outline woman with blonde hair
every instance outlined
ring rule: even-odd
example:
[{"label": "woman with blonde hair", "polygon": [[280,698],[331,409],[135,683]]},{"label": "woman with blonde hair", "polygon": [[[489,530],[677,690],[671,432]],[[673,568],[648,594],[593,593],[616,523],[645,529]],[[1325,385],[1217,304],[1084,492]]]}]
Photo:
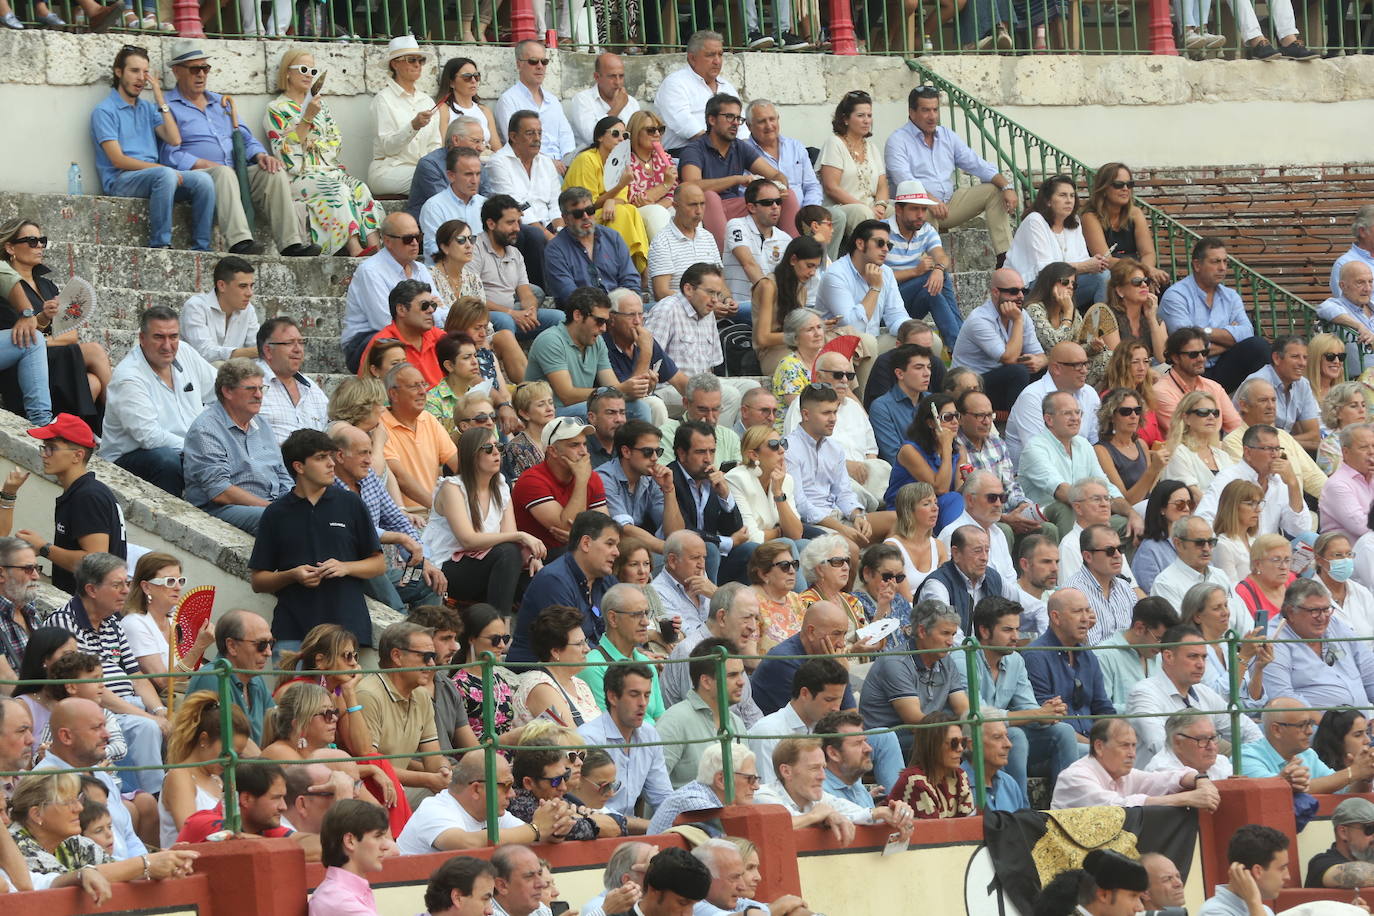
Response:
[{"label": "woman with blonde hair", "polygon": [[1259,535],[1250,544],[1250,574],[1236,583],[1235,592],[1252,616],[1262,609],[1271,619],[1279,617],[1287,587],[1297,576],[1291,572],[1292,547],[1287,538],[1280,534],[1270,533]]},{"label": "woman with blonde hair", "polygon": [[894,499],[896,516],[893,533],[885,542],[894,545],[901,554],[906,578],[899,588],[899,592],[910,602],[926,578],[949,559],[948,547],[934,535],[940,512],[938,497],[931,485],[922,481],[905,484],[898,490]]},{"label": "woman with blonde hair", "polygon": [[556,408],[551,386],[545,381],[522,382],[516,388],[511,400],[517,415],[525,425],[524,429],[510,438],[504,448],[501,469],[506,481],[515,481],[523,472],[545,460],[542,439],[544,428],[556,418]]},{"label": "woman with blonde hair", "polygon": [[630,154],[626,169],[629,174],[628,201],[638,209],[650,240],[669,223],[672,216],[673,194],[678,185],[678,173],[672,159],[663,148],[661,142],[665,129],[664,123],[653,111],[641,109],[631,115],[628,125],[630,144]]},{"label": "woman with blonde hair", "polygon": [[1250,554],[1252,544],[1257,533],[1264,492],[1256,483],[1243,480],[1234,480],[1227,484],[1221,492],[1213,527],[1217,542],[1211,564],[1226,574],[1232,582],[1239,582],[1250,573],[1251,563]]},{"label": "woman with blonde hair", "polygon": [[1140,340],[1130,339],[1123,341],[1113,352],[1107,364],[1105,375],[1106,391],[1115,388],[1130,388],[1139,397],[1144,410],[1137,432],[1142,442],[1149,446],[1164,440],[1164,434],[1159,425],[1153,388],[1154,382],[1150,347]]},{"label": "woman with blonde hair", "polygon": [[1312,337],[1308,343],[1308,360],[1306,376],[1311,386],[1314,397],[1320,403],[1331,388],[1346,379],[1347,349],[1346,343],[1334,334],[1320,333]]},{"label": "woman with blonde hair", "polygon": [[[130,648],[143,672],[149,674],[170,674],[174,677],[190,676],[199,668],[205,652],[215,641],[213,622],[209,622],[199,631],[188,654],[175,660],[171,659],[170,645],[175,641],[171,618],[178,606],[186,580],[179,560],[169,553],[150,552],[142,556],[136,565],[129,593],[120,622]],[[158,678],[152,682],[159,693],[165,693],[166,679]]]},{"label": "woman with blonde hair", "polygon": [[795,545],[802,541],[804,526],[795,509],[795,482],[787,470],[786,460],[787,440],[770,425],[757,425],[746,430],[741,440],[742,462],[725,475],[726,481],[741,512],[748,540],[758,544],[782,538]]},{"label": "woman with blonde hair", "polygon": [[[221,711],[218,696],[210,691],[197,691],[188,695],[177,708],[167,740],[166,762],[170,764],[197,764],[197,766],[168,768],[158,803],[161,843],[164,848],[172,847],[188,816],[198,811],[212,809],[223,801],[222,764],[218,761],[224,754]],[[242,755],[251,739],[250,725],[242,709],[232,705],[231,718],[235,753]]]},{"label": "woman with blonde hair", "polygon": [[[373,471],[386,486],[389,494],[398,505],[404,505],[398,483],[390,473],[385,458],[385,447],[388,435],[385,425],[381,423],[381,414],[389,402],[383,382],[374,376],[344,378],[330,397],[327,410],[328,420],[349,423],[367,434],[372,443]],[[376,356],[380,348],[374,345],[369,356]]]},{"label": "woman with blonde hair", "polygon": [[1163,477],[1179,480],[1188,486],[1195,503],[1200,503],[1204,493],[1217,473],[1235,463],[1235,459],[1221,447],[1220,433],[1222,412],[1214,397],[1208,391],[1191,391],[1180,400],[1174,414],[1174,420],[1165,443],[1172,453],[1163,473]]},{"label": "woman with blonde hair", "polygon": [[267,106],[264,124],[272,154],[281,160],[291,180],[292,189],[297,199],[306,203],[310,240],[327,254],[345,254],[350,257],[366,257],[378,249],[383,211],[377,206],[366,183],[346,173],[341,164],[342,133],[321,94],[314,89],[323,72],[308,50],[291,50],[284,55],[278,67],[277,86],[281,94]]},{"label": "woman with blonde hair", "polygon": [[1368,406],[1366,389],[1363,383],[1354,381],[1333,384],[1320,400],[1321,410],[1321,441],[1317,449],[1316,462],[1323,472],[1330,476],[1342,464],[1341,430],[1353,424],[1368,422]]}]

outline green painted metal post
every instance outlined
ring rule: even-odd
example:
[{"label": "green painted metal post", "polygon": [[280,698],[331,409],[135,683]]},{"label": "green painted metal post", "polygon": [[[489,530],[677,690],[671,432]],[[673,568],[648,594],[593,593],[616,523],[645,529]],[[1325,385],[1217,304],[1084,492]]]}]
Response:
[{"label": "green painted metal post", "polygon": [[967,637],[963,644],[963,650],[966,669],[966,679],[971,737],[971,752],[975,783],[974,788],[975,805],[982,811],[986,806],[986,784],[984,768],[980,687],[977,654],[981,648],[975,638]]},{"label": "green painted metal post", "polygon": [[[222,742],[222,755],[225,759],[223,774],[223,803],[225,828],[237,833],[242,828],[237,796],[237,769],[238,757],[233,741]],[[220,726],[222,736],[233,736],[233,699],[231,679],[233,675],[232,665],[227,658],[219,657],[212,665],[217,677],[217,690],[219,698]]]},{"label": "green painted metal post", "polygon": [[726,805],[734,804],[735,796],[733,765],[731,746],[734,737],[731,728],[729,717],[730,708],[726,669],[728,653],[723,646],[718,646],[715,651],[717,700],[720,720],[718,730],[721,742],[724,801]]},{"label": "green painted metal post", "polygon": [[496,789],[497,775],[497,742],[495,722],[495,695],[494,672],[495,656],[490,652],[483,652],[480,656],[482,671],[483,696],[482,700],[483,736],[481,743],[484,755],[484,777],[486,785],[486,819],[488,839],[491,846],[499,845],[499,793]]},{"label": "green painted metal post", "polygon": [[[1227,642],[1229,707],[1231,734],[1234,738],[1241,735],[1240,724],[1240,676],[1238,666],[1238,655],[1237,634],[1229,628],[1224,636]],[[1238,776],[1242,775],[1241,742],[1232,740],[1231,751],[1234,775]]]}]

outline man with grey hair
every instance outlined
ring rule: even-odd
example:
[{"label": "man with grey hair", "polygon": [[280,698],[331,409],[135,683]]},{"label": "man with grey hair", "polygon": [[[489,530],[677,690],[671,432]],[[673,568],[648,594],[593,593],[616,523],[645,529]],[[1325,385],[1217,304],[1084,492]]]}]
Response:
[{"label": "man with grey hair", "polygon": [[[752,587],[736,582],[726,582],[719,586],[711,598],[705,623],[687,630],[669,655],[669,664],[665,666],[660,681],[664,703],[670,707],[685,699],[692,690],[687,660],[695,646],[708,638],[729,639],[743,656],[759,655],[758,639],[761,631],[761,612],[757,594]],[[730,708],[750,728],[764,716],[753,698],[750,679],[746,677],[740,701]],[[751,672],[759,664],[759,659],[747,659],[744,664],[747,672]]]},{"label": "man with grey hair", "polygon": [[[1369,263],[1359,260],[1349,260],[1337,270],[1333,269],[1333,296],[1316,307],[1318,316],[1329,323],[1349,328],[1356,338],[1346,346],[1347,361],[1352,361],[1364,368],[1374,365],[1374,356],[1368,355],[1374,344],[1374,303],[1370,303],[1374,290],[1374,271]],[[1330,361],[1338,356],[1325,356]],[[1374,213],[1374,206],[1365,207]],[[1365,355],[1361,358],[1362,346]]]},{"label": "man with grey hair", "polygon": [[981,600],[990,596],[1005,595],[1009,589],[998,571],[990,566],[990,545],[989,534],[981,525],[974,523],[958,527],[951,533],[949,543],[950,559],[933,571],[921,584],[916,593],[916,599],[922,603],[933,601],[951,608],[958,621],[957,629],[965,633],[973,633],[971,622],[974,609]]},{"label": "man with grey hair", "polygon": [[[473,117],[465,115],[450,121],[440,147],[422,156],[415,169],[405,210],[418,222],[424,204],[449,186],[446,164],[448,149],[463,147],[472,148],[480,154],[486,146],[484,139],[486,124]],[[469,226],[475,232],[481,232],[480,220],[478,226]]]},{"label": "man with grey hair", "polygon": [[1374,706],[1374,655],[1366,642],[1355,641],[1356,632],[1343,621],[1334,617],[1331,595],[1319,579],[1297,577],[1286,589],[1281,608],[1282,620],[1269,631],[1275,639],[1311,640],[1307,643],[1273,643],[1273,660],[1264,667],[1262,678],[1266,697],[1293,697],[1310,707],[1350,707],[1366,710]]},{"label": "man with grey hair", "polygon": [[495,781],[489,785],[486,778],[484,755],[480,753],[465,753],[458,759],[447,787],[419,804],[396,841],[399,855],[421,855],[434,852],[479,849],[491,845],[487,833],[487,796],[490,791],[496,793],[498,822],[497,846],[535,842],[571,829],[572,818],[555,806],[542,806],[536,809],[530,822],[525,822],[507,810],[513,786],[511,763],[504,757],[497,755]]},{"label": "man with grey hair", "polygon": [[650,693],[644,719],[650,726],[666,711],[660,690],[658,669],[651,658],[638,648],[649,640],[651,617],[647,598],[641,586],[621,582],[609,588],[601,599],[600,606],[606,629],[600,640],[587,653],[587,665],[575,676],[588,685],[599,707],[604,711],[607,707],[604,681],[609,668],[601,663],[632,661],[647,665],[652,674]]},{"label": "man with grey hair", "polygon": [[[252,672],[264,670],[271,661],[275,644],[268,622],[260,615],[247,610],[231,609],[215,622],[215,638],[218,657],[228,660],[237,673],[230,680],[232,702],[243,711],[249,723],[251,736],[255,743],[262,744],[264,721],[266,711],[276,706],[264,677]],[[207,669],[189,679],[187,694],[200,690],[218,691],[218,676]]]},{"label": "man with grey hair", "polygon": [[381,422],[389,434],[385,453],[388,469],[395,477],[407,507],[414,506],[426,509],[430,508],[441,467],[457,474],[458,451],[455,443],[445,433],[436,418],[424,409],[428,393],[428,386],[420,369],[407,361],[392,367],[384,378],[390,406],[382,412]]},{"label": "man with grey hair", "polygon": [[[1083,561],[1080,540],[1083,530],[1094,525],[1111,525],[1119,534],[1124,522],[1121,516],[1113,516],[1108,480],[1100,476],[1091,476],[1076,480],[1068,487],[1067,502],[1073,514],[1074,526],[1061,538],[1059,575],[1062,580],[1066,580],[1082,569]],[[1121,572],[1129,583],[1134,584],[1135,578],[1123,553]]]},{"label": "man with grey hair", "polygon": [[643,892],[643,880],[650,860],[658,851],[657,846],[641,841],[629,840],[618,845],[607,861],[603,873],[603,892],[585,903],[579,910],[580,916],[604,916],[631,912]]},{"label": "man with grey hair", "polygon": [[[0,680],[16,679],[29,638],[37,623],[36,595],[41,576],[34,547],[18,537],[0,537]],[[0,694],[8,695],[14,688],[0,686]]]},{"label": "man with grey hair", "polygon": [[732,428],[741,438],[750,427],[761,425],[772,427],[783,412],[775,395],[767,387],[757,387],[745,392],[741,399],[738,419]]},{"label": "man with grey hair", "polygon": [[256,534],[262,513],[270,503],[291,489],[294,482],[283,466],[280,449],[270,425],[258,417],[262,404],[264,388],[262,370],[255,360],[236,358],[225,361],[218,370],[216,381],[217,403],[210,406],[188,427],[183,454],[183,470],[186,484],[185,501],[251,534]]},{"label": "man with grey hair", "polygon": [[1042,377],[1024,388],[1017,397],[1008,417],[1004,438],[1012,460],[1019,463],[1021,452],[1036,435],[1046,429],[1043,407],[1044,396],[1054,392],[1066,392],[1073,396],[1082,412],[1084,420],[1081,434],[1092,444],[1098,441],[1097,415],[1101,400],[1096,391],[1086,383],[1089,360],[1087,353],[1081,345],[1072,341],[1062,341],[1050,350],[1048,369]]},{"label": "man with grey hair", "polygon": [[[823,192],[805,145],[795,139],[781,135],[779,114],[776,104],[767,98],[757,98],[748,102],[744,110],[745,122],[749,130],[751,140],[768,163],[778,170],[787,178],[789,186],[797,193],[800,207],[823,204]],[[839,239],[844,235],[844,227],[838,222],[833,226],[834,238]]]},{"label": "man with grey hair", "polygon": [[[1025,791],[1006,770],[1013,744],[1008,724],[1006,711],[996,707],[983,705],[979,711],[983,718],[982,731],[983,776],[987,802],[985,810],[1013,812],[1031,807]],[[961,765],[972,784],[975,777],[975,768],[971,759],[967,759]]]},{"label": "man with grey hair", "polygon": [[1215,780],[1230,778],[1234,771],[1229,754],[1220,752],[1221,739],[1213,717],[1194,709],[1184,709],[1166,717],[1163,728],[1164,746],[1148,760],[1143,769],[1150,772],[1190,768]]},{"label": "man with grey hair", "polygon": [[[389,755],[435,752],[440,750],[431,688],[437,659],[432,630],[402,620],[381,631],[377,646],[380,665],[385,670],[364,676],[356,689],[362,715],[372,738],[373,753]],[[396,773],[413,807],[429,796],[443,791],[450,783],[450,769],[444,756],[432,754],[425,757],[397,758]]]},{"label": "man with grey hair", "polygon": [[1340,281],[1345,266],[1350,263],[1362,263],[1374,271],[1374,202],[1361,205],[1357,210],[1352,226],[1354,241],[1350,248],[1334,261],[1330,276],[1330,288],[1333,296],[1339,296],[1342,292]]},{"label": "man with grey hair", "polygon": [[[633,379],[643,379],[652,392],[669,386],[680,399],[686,389],[688,377],[667,355],[644,324],[645,309],[642,296],[633,289],[621,287],[608,292],[611,306],[607,329],[602,335],[612,370],[619,381],[625,383]],[[651,392],[636,399],[647,409],[649,422],[661,429],[669,418],[663,397]]]},{"label": "man with grey hair", "polygon": [[[1236,392],[1234,405],[1221,402],[1223,429],[1227,429],[1226,424],[1227,412],[1239,414],[1239,423],[1226,434],[1221,445],[1234,459],[1241,460],[1243,452],[1243,438],[1249,426],[1275,426],[1278,403],[1277,392],[1267,380],[1252,377],[1241,383]],[[1304,493],[1313,500],[1319,499],[1328,480],[1327,475],[1308,452],[1286,430],[1275,427],[1280,446],[1301,482]]]},{"label": "man with grey hair", "polygon": [[1374,774],[1374,748],[1362,747],[1348,767],[1334,771],[1323,762],[1311,745],[1320,714],[1306,710],[1311,704],[1305,699],[1286,694],[1272,695],[1261,716],[1262,739],[1243,745],[1241,756],[1242,772],[1247,777],[1279,777],[1288,782],[1294,793],[1325,794],[1346,793],[1353,784],[1369,781]]},{"label": "man with grey hair", "polygon": [[[882,654],[875,661],[864,682],[859,707],[866,725],[871,728],[892,728],[917,724],[929,713],[946,710],[963,719],[969,708],[966,677],[962,660],[951,655],[956,635],[961,629],[961,617],[949,604],[934,600],[922,600],[912,610],[913,649],[925,651],[919,655]],[[903,729],[898,734],[904,756],[909,757],[912,744],[912,731]]]},{"label": "man with grey hair", "polygon": [[1210,483],[1196,509],[1198,515],[1212,521],[1216,516],[1222,490],[1232,481],[1243,480],[1256,484],[1264,495],[1260,504],[1257,534],[1282,533],[1291,538],[1312,532],[1314,525],[1312,514],[1305,505],[1303,486],[1278,437],[1278,429],[1269,425],[1255,425],[1247,428],[1243,434],[1241,460],[1230,466],[1219,470]]},{"label": "man with grey hair", "polygon": [[[721,75],[724,59],[724,39],[720,33],[708,30],[699,30],[690,36],[686,44],[686,65],[664,77],[656,93],[653,106],[665,123],[666,129],[662,142],[666,150],[676,158],[687,143],[706,131],[705,106],[710,97],[721,93],[741,97],[736,87]],[[743,140],[749,136],[747,128],[742,125],[739,135]]]},{"label": "man with grey hair", "polygon": [[[1341,531],[1348,535],[1352,544],[1369,530],[1368,517],[1374,498],[1374,427],[1367,423],[1358,423],[1345,426],[1340,431],[1342,462],[1330,477],[1319,501],[1320,532]],[[1363,394],[1355,390],[1354,397],[1363,398]]]},{"label": "man with grey hair", "polygon": [[738,909],[743,916],[749,916],[747,911],[738,908],[745,891],[745,865],[740,849],[732,841],[722,838],[712,838],[694,848],[691,854],[707,866],[712,876],[710,888],[703,902],[712,909],[706,909],[699,903],[693,909],[693,913],[713,916],[735,913]]},{"label": "man with grey hair", "polygon": [[632,115],[641,109],[640,103],[625,89],[625,66],[619,55],[608,51],[597,55],[594,62],[593,85],[575,94],[565,104],[565,112],[573,132],[577,149],[584,149],[592,145],[592,133],[598,121],[605,117],[615,117],[627,125]]},{"label": "man with grey hair", "polygon": [[[160,767],[162,763],[162,740],[170,731],[167,708],[160,700],[150,680],[131,680],[141,671],[119,620],[129,591],[125,560],[107,553],[96,552],[85,555],[76,567],[74,597],[45,620],[45,627],[56,627],[72,633],[80,650],[97,656],[101,661],[105,690],[101,701],[102,707],[114,713],[127,741],[128,750],[122,762],[126,765]],[[141,789],[155,795],[160,792],[164,774],[160,768],[120,774],[124,790],[130,792]]]},{"label": "man with grey hair", "polygon": [[[682,420],[670,420],[663,425],[663,442],[671,444],[682,421],[697,420],[712,428],[716,437],[716,450],[715,461],[717,466],[742,460],[739,435],[732,429],[733,421],[725,421],[731,405],[737,418],[741,396],[739,389],[722,385],[722,379],[710,372],[702,372],[687,379],[684,387]],[[659,461],[668,465],[675,459],[672,450],[667,448]],[[672,406],[674,392],[663,392],[665,402]]]},{"label": "man with grey hair", "polygon": [[1119,718],[1102,718],[1094,722],[1089,737],[1089,754],[1069,766],[1060,774],[1053,794],[1051,808],[1056,810],[1094,806],[1112,806],[1129,807],[1147,805],[1186,807],[1215,811],[1221,801],[1218,791],[1206,775],[1187,768],[1151,772],[1135,769],[1137,739],[1129,721]]},{"label": "man with grey hair", "polygon": [[1166,598],[1175,609],[1182,609],[1184,596],[1192,586],[1205,582],[1224,588],[1228,595],[1228,602],[1231,609],[1230,627],[1238,633],[1248,633],[1253,627],[1253,616],[1235,593],[1235,584],[1226,573],[1211,563],[1217,540],[1210,523],[1200,516],[1190,515],[1179,518],[1171,525],[1169,533],[1177,558],[1157,574],[1151,589],[1151,595]]},{"label": "man with grey hair", "polygon": [[[664,834],[683,814],[724,808],[725,789],[722,745],[717,742],[706,746],[698,761],[696,779],[683,785],[668,795],[656,809],[647,829],[647,835]],[[734,784],[735,805],[751,804],[762,777],[759,772],[757,754],[742,743],[729,744]],[[713,837],[723,836],[724,832],[716,817],[692,822]]]},{"label": "man with grey hair", "polygon": [[[31,714],[26,703],[7,696],[0,696],[0,771],[21,773],[29,769],[33,762],[33,749],[36,743]],[[11,795],[21,776],[0,777],[0,792],[7,797]]]},{"label": "man with grey hair", "polygon": [[975,470],[966,477],[960,491],[963,497],[964,513],[939,532],[939,539],[949,546],[955,531],[964,526],[975,526],[987,533],[989,545],[988,565],[998,573],[1004,589],[1016,580],[1017,574],[1009,542],[1001,524],[1004,506],[1007,500],[1006,488],[997,474],[986,470]]},{"label": "man with grey hair", "polygon": [[[613,227],[600,223],[593,207],[593,196],[587,188],[574,185],[563,189],[558,196],[558,205],[564,226],[549,242],[544,251],[545,288],[560,308],[566,308],[574,290],[591,287],[607,292],[622,287],[638,287],[642,281],[626,241]],[[650,393],[652,385],[645,390],[629,392],[637,396]],[[647,249],[636,252],[642,260],[647,256]]]},{"label": "man with grey hair", "polygon": [[517,75],[516,82],[500,96],[494,108],[493,114],[502,140],[508,142],[507,131],[512,115],[520,111],[531,111],[538,115],[543,131],[540,150],[552,159],[560,175],[566,171],[566,165],[577,151],[577,144],[572,129],[557,97],[542,88],[550,65],[549,52],[540,41],[525,38],[514,46]]},{"label": "man with grey hair", "polygon": [[661,600],[664,614],[677,619],[682,630],[693,630],[704,625],[710,614],[710,601],[718,588],[707,574],[707,546],[700,535],[684,527],[665,538],[663,570],[650,583]]}]

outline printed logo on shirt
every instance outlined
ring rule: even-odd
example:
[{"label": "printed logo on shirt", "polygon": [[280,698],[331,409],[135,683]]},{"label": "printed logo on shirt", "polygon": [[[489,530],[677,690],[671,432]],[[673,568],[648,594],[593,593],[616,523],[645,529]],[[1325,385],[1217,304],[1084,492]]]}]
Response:
[{"label": "printed logo on shirt", "polygon": [[345,523],[338,521],[332,521],[327,524],[332,527],[347,528],[347,526]]}]

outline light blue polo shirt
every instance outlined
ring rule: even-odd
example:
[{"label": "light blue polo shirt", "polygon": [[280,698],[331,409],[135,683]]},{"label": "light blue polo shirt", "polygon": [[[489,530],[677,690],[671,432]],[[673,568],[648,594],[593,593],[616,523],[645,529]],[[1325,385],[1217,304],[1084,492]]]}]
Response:
[{"label": "light blue polo shirt", "polygon": [[133,159],[150,163],[158,162],[157,138],[153,131],[163,123],[163,115],[153,103],[141,97],[132,104],[124,100],[117,88],[112,90],[92,111],[90,124],[98,172],[103,187],[107,191],[122,171],[113,165],[100,144],[109,140],[117,140],[123,154]]}]

